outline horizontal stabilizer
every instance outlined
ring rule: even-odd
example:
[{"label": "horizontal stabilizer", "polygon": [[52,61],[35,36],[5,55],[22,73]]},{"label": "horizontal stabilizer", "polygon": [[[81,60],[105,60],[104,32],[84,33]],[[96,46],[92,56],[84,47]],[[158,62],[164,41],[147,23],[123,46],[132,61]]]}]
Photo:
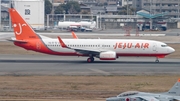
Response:
[{"label": "horizontal stabilizer", "polygon": [[17,40],[14,38],[10,38],[12,39],[7,39],[7,41],[15,42],[22,43],[27,43],[27,41],[23,40]]}]

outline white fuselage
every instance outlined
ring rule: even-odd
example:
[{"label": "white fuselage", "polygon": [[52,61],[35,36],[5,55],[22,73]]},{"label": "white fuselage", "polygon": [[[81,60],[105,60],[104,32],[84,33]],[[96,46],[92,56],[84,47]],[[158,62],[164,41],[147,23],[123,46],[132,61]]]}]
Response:
[{"label": "white fuselage", "polygon": [[[123,39],[63,39],[63,42],[69,47],[73,48],[77,48],[89,50],[93,50],[102,52],[106,51],[110,51],[117,52],[115,53],[119,56],[126,56],[130,55],[135,56],[153,55],[163,54],[166,55],[171,53],[174,52],[174,49],[168,46],[164,43],[157,41],[149,40]],[[42,39],[42,40],[46,46],[48,48],[53,51],[57,52],[66,53],[76,52],[75,50],[61,47],[60,43],[59,43],[58,39]]]}]

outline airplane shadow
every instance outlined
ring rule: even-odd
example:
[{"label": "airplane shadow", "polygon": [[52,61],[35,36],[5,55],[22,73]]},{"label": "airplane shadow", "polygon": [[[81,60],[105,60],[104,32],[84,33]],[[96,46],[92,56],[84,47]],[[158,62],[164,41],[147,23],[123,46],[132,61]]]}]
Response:
[{"label": "airplane shadow", "polygon": [[106,64],[110,64],[108,63],[117,64],[180,64],[180,62],[175,61],[169,62],[164,62],[162,61],[161,63],[161,61],[158,63],[153,62],[155,61],[95,61],[92,63],[88,63],[85,61],[79,60],[81,61],[73,60],[74,61],[70,60],[72,61],[66,60],[15,60],[9,59],[5,60],[7,59],[2,59],[1,61],[0,59],[0,63],[68,63],[73,64],[71,63],[78,64],[103,64],[101,63]]}]

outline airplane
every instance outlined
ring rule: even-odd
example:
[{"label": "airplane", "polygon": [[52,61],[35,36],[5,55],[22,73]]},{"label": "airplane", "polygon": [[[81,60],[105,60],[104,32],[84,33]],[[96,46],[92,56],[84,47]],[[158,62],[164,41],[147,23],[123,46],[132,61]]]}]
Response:
[{"label": "airplane", "polygon": [[108,101],[180,101],[180,78],[168,92],[160,93],[150,93],[144,92],[134,91],[130,91],[124,92],[115,97],[110,97],[105,100]]},{"label": "airplane", "polygon": [[124,56],[139,56],[152,57],[156,57],[156,58],[155,62],[159,62],[159,58],[163,58],[167,55],[173,53],[175,50],[173,48],[162,42],[151,40],[130,39],[78,39],[76,35],[75,37],[74,35],[75,39],[62,39],[59,35],[57,39],[55,39],[44,36],[36,34],[36,33],[31,27],[21,16],[14,8],[10,8],[9,11],[15,36],[15,38],[10,38],[12,39],[8,40],[14,42],[15,45],[23,48],[27,50],[30,50],[38,52],[52,55],[67,56],[84,56],[88,57],[87,62],[89,63],[94,62],[94,57],[98,58],[101,60],[115,60],[119,57]]}]

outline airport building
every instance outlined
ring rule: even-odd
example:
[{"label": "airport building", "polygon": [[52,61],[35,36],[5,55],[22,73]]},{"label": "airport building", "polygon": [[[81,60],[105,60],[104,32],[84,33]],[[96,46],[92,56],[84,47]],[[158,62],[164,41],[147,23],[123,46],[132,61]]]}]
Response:
[{"label": "airport building", "polygon": [[1,6],[1,17],[2,21],[1,26],[2,24],[1,28],[4,29],[10,29],[11,23],[9,21],[9,16],[8,16],[9,14],[8,9],[11,5],[12,4],[13,6],[22,16],[32,27],[33,28],[37,30],[44,29],[44,0],[13,0],[7,1],[3,0]]},{"label": "airport building", "polygon": [[13,3],[14,7],[22,16],[34,29],[38,30],[44,28],[44,0],[14,0]]},{"label": "airport building", "polygon": [[141,9],[149,11],[152,14],[163,13],[167,13],[167,17],[175,18],[179,18],[180,14],[180,0],[133,0],[133,8],[136,8],[137,11],[141,10],[143,10]]},{"label": "airport building", "polygon": [[120,6],[132,5],[132,0],[120,0]]},{"label": "airport building", "polygon": [[[118,15],[117,12],[120,11],[121,5],[131,5],[132,2],[132,6],[137,7],[137,11],[143,9],[147,11],[154,12],[154,14],[159,13],[157,9],[157,11],[154,10],[158,8],[151,5],[152,7],[147,6],[148,3],[144,2],[153,1],[149,4],[152,4],[159,2],[159,0],[149,0],[120,0],[119,3],[119,7],[115,4],[116,0],[109,0],[109,2],[115,2],[109,4],[114,4],[116,5],[106,6],[107,7],[101,6],[92,6],[92,7],[87,5],[83,6],[81,6],[81,10],[86,10],[91,13],[85,15],[81,14],[75,14],[77,15],[71,14],[52,14],[46,15],[47,19],[43,19],[45,18],[44,13],[44,0],[13,0],[13,2],[14,6],[17,10],[26,20],[33,28],[38,30],[42,28],[43,29],[45,28],[44,25],[49,26],[57,26],[58,22],[61,21],[68,21],[71,19],[75,20],[90,19],[96,21],[97,25],[97,28],[111,29],[112,28],[121,28],[124,26],[131,26],[131,28],[136,28],[137,23],[144,23],[144,25],[148,25],[149,19],[138,16],[134,11],[133,15]],[[10,26],[12,25],[9,25],[8,16],[8,11],[7,7],[2,7],[2,14],[1,14],[3,22],[1,23],[5,26]],[[165,17],[165,22],[170,22],[170,24],[166,24],[168,28],[177,28],[176,23],[174,23],[178,21],[169,21],[168,15],[166,19]],[[51,0],[51,2],[61,3],[61,0]],[[174,2],[179,0],[171,0],[175,7],[177,3]],[[177,18],[178,14],[177,12],[173,17]],[[167,0],[163,0],[161,1],[166,1],[166,3],[169,1]],[[92,0],[85,0],[89,2]],[[162,2],[161,5],[165,5]],[[161,10],[162,12],[163,10],[163,6]],[[168,13],[169,15],[172,13]],[[167,4],[167,5],[171,5],[169,4]],[[99,2],[101,1],[96,1]],[[169,8],[171,7],[166,7]],[[162,19],[161,17],[160,20]]]}]

